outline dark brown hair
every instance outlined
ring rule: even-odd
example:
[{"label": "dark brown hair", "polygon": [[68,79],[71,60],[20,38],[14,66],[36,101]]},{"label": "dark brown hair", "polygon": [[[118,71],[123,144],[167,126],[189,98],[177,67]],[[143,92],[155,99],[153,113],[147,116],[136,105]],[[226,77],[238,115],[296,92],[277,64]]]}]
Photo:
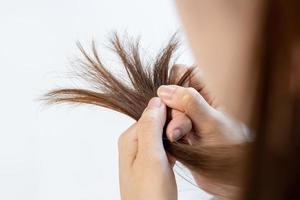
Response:
[{"label": "dark brown hair", "polygon": [[[50,103],[60,103],[67,102],[92,104],[112,109],[125,114],[136,120],[139,119],[149,100],[153,97],[157,96],[156,93],[159,86],[164,85],[174,84],[182,86],[193,76],[194,67],[189,67],[183,75],[177,81],[172,74],[173,70],[172,57],[178,46],[178,41],[174,34],[168,43],[156,57],[153,63],[147,64],[143,63],[140,54],[140,44],[138,40],[130,40],[125,44],[122,42],[117,34],[114,33],[110,41],[111,48],[118,56],[127,74],[127,80],[126,78],[115,75],[105,67],[96,49],[94,41],[92,44],[92,56],[90,56],[78,42],[78,46],[85,59],[79,62],[82,72],[78,78],[87,80],[94,90],[73,88],[63,89],[55,89],[46,94],[44,99]],[[233,172],[237,173],[240,163],[241,149],[239,145],[231,146],[206,147],[199,145],[190,145],[183,139],[177,142],[170,142],[164,133],[163,141],[166,151],[172,155],[178,160],[191,169],[216,180],[234,184],[234,177]],[[168,109],[167,124],[170,120],[170,110]]]},{"label": "dark brown hair", "polygon": [[249,157],[250,165],[248,170],[245,189],[247,189],[242,199],[255,199],[259,200],[268,199],[276,200],[291,199],[300,199],[300,161],[299,157],[300,147],[300,56],[300,1],[296,0],[268,0],[264,2],[263,25],[259,48],[256,50],[260,52],[258,59],[260,60],[258,67],[260,71],[260,80],[257,98],[258,105],[254,120],[257,125],[255,130],[256,134],[256,139]]}]

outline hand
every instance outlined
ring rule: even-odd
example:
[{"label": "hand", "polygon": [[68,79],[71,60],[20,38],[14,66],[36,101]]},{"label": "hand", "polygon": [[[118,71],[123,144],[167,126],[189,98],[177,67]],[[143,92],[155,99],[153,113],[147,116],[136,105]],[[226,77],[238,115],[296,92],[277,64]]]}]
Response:
[{"label": "hand", "polygon": [[[247,138],[246,135],[246,127],[241,123],[237,122],[224,113],[210,106],[202,96],[193,87],[186,88],[175,85],[169,85],[167,86],[161,86],[158,90],[158,95],[167,106],[173,109],[173,117],[167,127],[167,136],[171,141],[175,141],[183,137],[187,137],[188,141],[192,144],[194,142],[200,142],[198,138],[201,138],[201,143],[206,146],[217,145],[231,145],[245,142]],[[194,128],[196,135],[188,135]]]},{"label": "hand", "polygon": [[[226,114],[215,108],[216,105],[210,94],[206,90],[206,88],[202,81],[200,72],[197,71],[186,86],[194,87],[192,88],[186,88],[173,85],[169,86],[161,86],[158,91],[158,95],[166,105],[172,109],[172,119],[167,126],[167,136],[172,142],[183,138],[188,141],[189,144],[199,143],[203,146],[209,146],[213,147],[224,146],[228,146],[236,144],[242,144],[249,140],[249,135],[245,126],[231,118]],[[239,188],[226,183],[227,179],[221,184],[198,173],[191,171],[198,185],[203,189],[213,194],[221,194],[231,199],[237,192]],[[177,66],[177,74],[184,71],[184,67]],[[236,148],[232,152],[236,155]],[[239,148],[237,152],[243,152]]]},{"label": "hand", "polygon": [[120,182],[121,200],[177,200],[177,189],[174,174],[172,170],[172,163],[169,162],[168,158],[163,146],[162,139],[163,129],[166,118],[166,106],[159,98],[155,97],[150,100],[147,107],[139,120],[120,136],[119,141],[119,174]]},{"label": "hand", "polygon": [[[225,179],[221,181],[217,181],[206,176],[202,176],[198,171],[191,171],[198,185],[203,189],[213,194],[221,194],[229,199],[233,198],[237,194],[240,189],[239,184],[240,184],[239,179],[242,168],[242,161],[244,149],[242,145],[241,146],[242,149],[237,149],[235,144],[241,144],[245,142],[247,141],[245,127],[209,105],[201,95],[193,88],[186,88],[174,85],[170,85],[168,86],[161,86],[158,90],[158,95],[167,106],[173,109],[176,109],[178,114],[172,119],[167,128],[168,132],[167,133],[169,138],[174,138],[174,135],[180,133],[175,137],[178,139],[183,137],[190,145],[199,144],[200,147],[213,147],[226,146],[232,149],[223,156],[228,156],[228,160],[234,156],[236,165],[229,169]],[[182,122],[178,117],[180,115]]]},{"label": "hand", "polygon": [[[172,119],[167,126],[166,134],[170,141],[176,141],[184,136],[191,141],[197,138],[191,138],[191,133],[193,126],[197,126],[198,130],[198,137],[201,131],[201,137],[207,138],[208,141],[203,141],[207,145],[219,145],[241,143],[250,138],[245,125],[236,121],[224,112],[222,112],[215,99],[208,90],[202,78],[202,74],[199,68],[196,68],[193,72],[191,77],[185,86],[186,88],[175,86],[163,86],[158,89],[158,95],[172,110]],[[171,75],[171,79],[178,80],[187,69],[182,65],[176,65],[172,68]],[[170,91],[173,95],[171,100],[164,95],[164,89],[169,90],[179,88],[176,92]],[[211,129],[212,134],[205,134],[209,131],[203,129]],[[213,138],[208,139],[208,136]],[[199,113],[196,114],[197,110]]]}]

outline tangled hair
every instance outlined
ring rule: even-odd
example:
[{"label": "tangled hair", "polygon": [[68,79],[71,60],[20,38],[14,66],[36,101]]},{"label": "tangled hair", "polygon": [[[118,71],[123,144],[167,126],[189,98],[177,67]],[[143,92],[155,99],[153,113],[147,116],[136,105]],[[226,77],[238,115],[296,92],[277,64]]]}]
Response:
[{"label": "tangled hair", "polygon": [[[49,103],[62,103],[66,102],[92,104],[108,108],[125,114],[136,120],[138,120],[146,107],[149,100],[153,97],[157,96],[156,92],[159,86],[172,84],[182,86],[189,81],[193,74],[195,67],[189,67],[179,79],[175,80],[172,75],[172,56],[179,45],[175,35],[173,35],[166,46],[159,53],[152,65],[145,65],[142,61],[140,54],[140,42],[134,40],[125,44],[120,39],[118,35],[114,34],[110,41],[113,50],[121,61],[127,75],[129,82],[115,75],[104,66],[97,52],[94,41],[92,44],[92,57],[87,53],[79,43],[77,44],[84,57],[80,62],[83,70],[79,78],[88,81],[94,89],[93,90],[72,88],[64,89],[55,89],[48,92],[43,98]],[[232,172],[237,173],[239,163],[237,158],[241,153],[238,145],[229,147],[225,146],[213,147],[207,147],[195,144],[193,146],[182,140],[175,142],[170,142],[167,138],[164,129],[163,140],[165,150],[172,155],[179,161],[192,170],[200,173],[203,175],[220,181],[225,180],[227,184],[233,179]],[[167,120],[166,125],[171,119],[170,110],[168,107],[167,112]]]}]

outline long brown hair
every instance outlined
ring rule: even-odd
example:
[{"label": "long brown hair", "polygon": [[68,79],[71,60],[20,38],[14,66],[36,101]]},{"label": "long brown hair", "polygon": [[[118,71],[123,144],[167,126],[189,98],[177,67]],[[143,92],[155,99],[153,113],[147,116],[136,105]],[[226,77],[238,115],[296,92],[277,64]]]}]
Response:
[{"label": "long brown hair", "polygon": [[261,74],[257,99],[258,105],[254,120],[257,125],[255,130],[256,134],[256,139],[251,153],[249,157],[250,164],[248,168],[246,183],[246,191],[242,199],[270,199],[274,200],[291,199],[300,199],[300,109],[300,81],[299,77],[300,73],[300,2],[297,0],[269,0],[265,2],[264,8],[263,25],[259,49],[256,50],[260,52],[259,58],[260,62],[258,66]]},{"label": "long brown hair", "polygon": [[[61,103],[66,102],[92,104],[108,108],[125,114],[136,120],[139,119],[149,100],[153,97],[157,96],[156,93],[159,86],[173,84],[183,86],[193,75],[194,67],[189,67],[183,75],[175,80],[172,75],[173,69],[172,57],[178,46],[178,41],[175,34],[157,56],[153,63],[145,64],[140,55],[140,45],[139,40],[130,40],[125,44],[116,33],[111,36],[110,43],[111,48],[119,58],[127,74],[127,78],[121,77],[115,75],[105,67],[98,53],[94,41],[92,44],[92,56],[90,56],[78,42],[78,46],[84,58],[78,63],[82,72],[78,78],[83,79],[88,81],[93,89],[82,89],[76,88],[58,89],[50,90],[43,98],[49,103]],[[163,141],[166,151],[172,155],[179,161],[191,169],[220,182],[226,180],[226,183],[235,184],[234,179],[239,168],[240,162],[241,150],[240,145],[211,147],[196,145],[191,146],[183,139],[176,142],[171,142],[166,138],[166,134],[164,133]],[[168,109],[167,124],[170,120],[170,110]]]}]

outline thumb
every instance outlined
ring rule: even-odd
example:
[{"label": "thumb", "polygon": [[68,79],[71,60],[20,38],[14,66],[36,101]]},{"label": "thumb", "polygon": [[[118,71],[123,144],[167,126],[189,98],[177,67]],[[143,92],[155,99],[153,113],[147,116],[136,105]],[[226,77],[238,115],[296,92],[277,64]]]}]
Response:
[{"label": "thumb", "polygon": [[175,85],[164,85],[159,87],[157,91],[158,95],[167,106],[173,109],[178,110],[185,113],[192,121],[196,129],[200,130],[200,122],[202,125],[207,121],[212,119],[212,115],[215,111],[198,92],[198,91],[193,88],[189,87],[189,88],[182,87]]},{"label": "thumb", "polygon": [[138,151],[149,151],[158,150],[160,153],[162,149],[164,151],[162,139],[163,129],[166,119],[166,107],[164,103],[157,97],[153,97],[149,102],[147,107],[138,121],[139,130],[138,137]]}]

